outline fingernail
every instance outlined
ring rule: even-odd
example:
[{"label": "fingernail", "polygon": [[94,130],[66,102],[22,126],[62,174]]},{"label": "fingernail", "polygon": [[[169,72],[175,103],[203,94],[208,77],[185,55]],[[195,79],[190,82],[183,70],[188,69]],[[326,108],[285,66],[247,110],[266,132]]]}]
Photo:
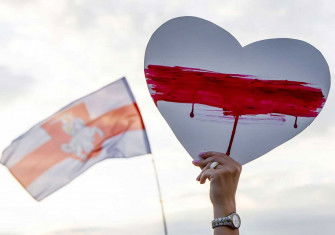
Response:
[{"label": "fingernail", "polygon": [[207,152],[201,152],[201,154],[200,152],[198,156],[201,156]]},{"label": "fingernail", "polygon": [[198,160],[193,160],[192,163],[195,164],[199,164],[201,162]]}]

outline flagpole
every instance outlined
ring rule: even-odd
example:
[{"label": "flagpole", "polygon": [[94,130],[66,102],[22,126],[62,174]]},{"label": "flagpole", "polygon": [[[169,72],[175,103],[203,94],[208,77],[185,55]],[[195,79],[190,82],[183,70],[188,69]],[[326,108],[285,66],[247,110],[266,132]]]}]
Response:
[{"label": "flagpole", "polygon": [[151,157],[153,166],[155,175],[156,182],[158,194],[160,203],[161,210],[162,222],[163,220],[164,233],[165,235],[169,235],[168,234],[166,219],[165,212],[163,202],[161,190],[158,174],[156,165],[155,160],[152,153],[151,155],[150,153]]}]

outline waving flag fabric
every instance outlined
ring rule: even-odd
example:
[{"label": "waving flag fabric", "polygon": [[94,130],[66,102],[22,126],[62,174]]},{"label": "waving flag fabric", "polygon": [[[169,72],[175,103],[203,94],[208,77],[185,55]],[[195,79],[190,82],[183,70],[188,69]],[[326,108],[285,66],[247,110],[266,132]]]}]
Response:
[{"label": "waving flag fabric", "polygon": [[146,133],[140,112],[125,78],[121,78],[97,91],[75,101],[32,128],[24,134],[13,141],[4,151],[0,162],[5,165],[27,191],[37,200],[41,200],[73,179],[94,164],[107,158],[127,158],[150,153],[150,149]]}]

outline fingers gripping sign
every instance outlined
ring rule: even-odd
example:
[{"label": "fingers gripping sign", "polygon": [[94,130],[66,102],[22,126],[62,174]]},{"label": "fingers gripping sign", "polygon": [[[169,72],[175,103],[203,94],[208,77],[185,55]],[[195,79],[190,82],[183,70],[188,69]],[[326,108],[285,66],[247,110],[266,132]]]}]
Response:
[{"label": "fingers gripping sign", "polygon": [[[205,183],[206,179],[211,179],[215,171],[212,170],[208,171],[209,170],[212,163],[215,162],[219,163],[220,164],[213,168],[218,169],[222,168],[222,166],[226,164],[230,157],[225,154],[217,152],[207,152],[199,154],[201,160],[197,161],[193,161],[193,164],[196,166],[200,167],[202,170],[202,171],[197,178],[197,180],[201,183]],[[202,175],[206,175],[208,177],[203,178],[203,179],[201,182],[200,179]]]},{"label": "fingers gripping sign", "polygon": [[[240,175],[242,168],[241,164],[236,161],[229,156],[223,153],[215,152],[207,152],[199,155],[201,159],[198,161],[193,161],[194,165],[201,168],[202,170],[197,179],[201,184],[205,183],[207,179],[210,181],[210,197],[213,205],[218,206],[223,206],[227,207],[227,204],[234,209],[235,201],[235,196]],[[211,167],[212,162],[217,162],[218,164],[215,168]]]}]

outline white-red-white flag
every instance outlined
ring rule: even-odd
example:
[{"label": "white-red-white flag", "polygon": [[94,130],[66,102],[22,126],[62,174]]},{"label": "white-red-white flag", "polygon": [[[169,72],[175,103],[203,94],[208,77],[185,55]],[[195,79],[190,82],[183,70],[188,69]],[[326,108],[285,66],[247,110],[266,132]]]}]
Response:
[{"label": "white-red-white flag", "polygon": [[126,158],[151,153],[145,129],[140,112],[125,78],[121,78],[105,87],[73,102],[45,120],[37,124],[24,134],[13,141],[4,151],[0,162],[5,165],[21,184],[36,200],[41,200],[73,179],[94,164],[108,158]]}]

